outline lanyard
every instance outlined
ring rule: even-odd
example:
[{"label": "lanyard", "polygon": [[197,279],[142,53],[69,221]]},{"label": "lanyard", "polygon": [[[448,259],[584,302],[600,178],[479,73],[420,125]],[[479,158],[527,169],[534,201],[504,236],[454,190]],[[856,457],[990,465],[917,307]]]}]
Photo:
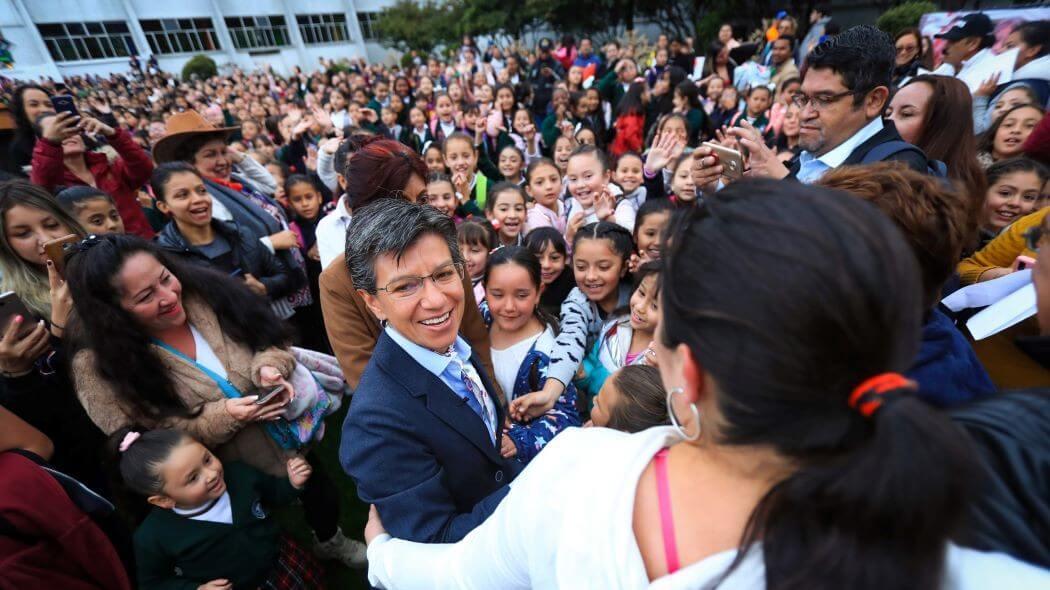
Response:
[{"label": "lanyard", "polygon": [[226,398],[236,398],[243,397],[243,393],[227,379],[222,377],[217,373],[166,343],[156,338],[151,338],[152,342],[178,357],[195,366],[216,383]]}]

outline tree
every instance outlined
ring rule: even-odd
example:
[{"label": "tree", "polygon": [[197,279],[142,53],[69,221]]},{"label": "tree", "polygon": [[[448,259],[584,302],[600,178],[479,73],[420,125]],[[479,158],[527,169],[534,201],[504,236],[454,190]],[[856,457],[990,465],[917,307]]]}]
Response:
[{"label": "tree", "polygon": [[462,5],[457,2],[437,2],[433,0],[418,2],[411,0],[399,0],[393,5],[383,10],[374,24],[374,30],[381,43],[406,51],[413,49],[427,54],[440,44],[450,44],[456,42],[459,26],[458,22],[462,15]]},{"label": "tree", "polygon": [[190,81],[194,75],[201,80],[206,80],[217,75],[218,71],[217,65],[215,61],[209,57],[204,55],[196,55],[188,60],[184,66],[182,72],[182,77],[184,81]]},{"label": "tree", "polygon": [[876,25],[884,31],[893,36],[904,29],[918,26],[921,18],[924,14],[937,11],[937,6],[931,2],[925,1],[918,2],[907,2],[890,9],[883,13],[877,20]]}]

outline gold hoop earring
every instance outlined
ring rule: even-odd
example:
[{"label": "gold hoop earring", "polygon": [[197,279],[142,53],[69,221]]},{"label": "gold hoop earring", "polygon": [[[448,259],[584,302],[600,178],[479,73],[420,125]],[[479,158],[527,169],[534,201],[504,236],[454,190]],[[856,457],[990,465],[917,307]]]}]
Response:
[{"label": "gold hoop earring", "polygon": [[694,441],[698,439],[701,433],[700,414],[695,402],[690,404],[690,408],[696,427],[696,432],[692,435],[688,434],[681,425],[674,411],[672,404],[672,399],[675,394],[684,393],[684,389],[679,386],[668,391],[666,400],[668,415],[672,426],[683,439],[687,441]]}]

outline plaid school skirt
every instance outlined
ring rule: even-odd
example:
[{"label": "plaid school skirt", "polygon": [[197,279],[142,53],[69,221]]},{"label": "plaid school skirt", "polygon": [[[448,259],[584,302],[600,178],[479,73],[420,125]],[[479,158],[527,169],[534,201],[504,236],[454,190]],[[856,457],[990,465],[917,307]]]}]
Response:
[{"label": "plaid school skirt", "polygon": [[304,549],[289,537],[282,535],[278,551],[277,562],[267,579],[260,585],[259,590],[323,590],[325,586],[323,568],[319,561],[308,551]]}]

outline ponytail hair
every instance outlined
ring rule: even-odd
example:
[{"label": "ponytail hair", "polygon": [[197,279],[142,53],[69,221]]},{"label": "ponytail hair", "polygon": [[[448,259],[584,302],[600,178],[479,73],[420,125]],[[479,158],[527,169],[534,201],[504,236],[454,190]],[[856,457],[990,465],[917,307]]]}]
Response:
[{"label": "ponytail hair", "polygon": [[162,493],[164,482],[160,472],[162,466],[175,448],[192,439],[181,431],[164,429],[154,430],[146,430],[140,427],[126,426],[115,431],[110,437],[107,444],[108,450],[118,466],[121,477],[128,488],[137,493],[147,497]]},{"label": "ponytail hair", "polygon": [[734,184],[677,217],[664,242],[661,337],[665,346],[686,345],[698,365],[718,384],[713,393],[719,417],[702,421],[701,437],[715,445],[770,448],[794,469],[758,502],[745,529],[738,556],[725,575],[738,566],[755,543],[761,541],[768,589],[849,588],[863,590],[940,587],[947,542],[967,506],[968,484],[974,469],[966,439],[947,419],[903,388],[879,394],[862,390],[859,410],[853,392],[874,376],[909,370],[919,349],[923,310],[923,287],[913,253],[892,221],[875,207],[824,188],[766,180],[746,180]]},{"label": "ponytail hair", "polygon": [[614,252],[622,257],[625,264],[634,251],[634,241],[630,231],[616,223],[604,221],[599,221],[584,226],[575,235],[573,241],[573,250],[576,251],[580,242],[589,239],[597,240],[604,239],[610,241]]}]

